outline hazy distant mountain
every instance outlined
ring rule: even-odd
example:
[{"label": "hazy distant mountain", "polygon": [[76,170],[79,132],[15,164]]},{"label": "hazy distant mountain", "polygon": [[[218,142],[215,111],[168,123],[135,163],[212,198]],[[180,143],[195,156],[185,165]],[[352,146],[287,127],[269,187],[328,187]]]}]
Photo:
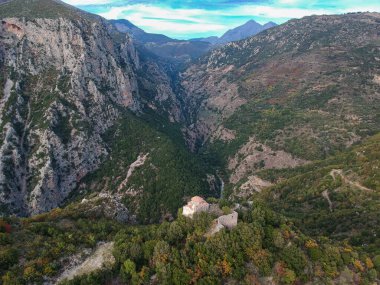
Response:
[{"label": "hazy distant mountain", "polygon": [[200,38],[196,39],[192,39],[192,41],[203,41],[208,42],[214,45],[217,44],[224,44],[229,42],[241,40],[255,35],[267,29],[277,26],[277,24],[273,22],[269,22],[263,25],[260,24],[253,20],[251,20],[246,23],[233,29],[229,30],[222,36],[220,38],[216,37]]},{"label": "hazy distant mountain", "polygon": [[141,43],[149,50],[155,54],[167,58],[173,58],[177,60],[186,61],[189,59],[198,57],[202,55],[210,49],[212,45],[221,45],[233,41],[237,41],[257,34],[264,30],[265,30],[278,25],[273,22],[269,22],[264,25],[259,24],[252,19],[243,25],[227,31],[222,37],[213,36],[205,38],[198,38],[187,40],[179,40],[171,38],[161,34],[148,33],[133,24],[130,21],[123,19],[109,21],[115,26],[118,31],[131,34],[135,41]]},{"label": "hazy distant mountain", "polygon": [[140,42],[145,43],[151,42],[160,43],[174,42],[179,40],[177,40],[173,39],[161,34],[158,34],[148,33],[141,29],[136,26],[129,21],[124,19],[121,19],[117,20],[110,20],[110,21],[119,31],[124,33],[128,33],[132,35],[134,39]]},{"label": "hazy distant mountain", "polygon": [[165,58],[174,59],[182,62],[194,58],[198,57],[202,55],[210,49],[211,45],[209,42],[203,41],[190,41],[173,39],[164,35],[158,34],[148,33],[134,25],[129,21],[124,19],[118,20],[110,20],[111,24],[115,26],[118,31],[125,33],[129,33],[134,38],[137,43],[144,45],[147,49],[155,54]]},{"label": "hazy distant mountain", "polygon": [[212,44],[216,44],[219,40],[219,37],[215,36],[209,36],[211,37],[203,38],[196,38],[188,40],[190,41],[199,41],[208,42]]},{"label": "hazy distant mountain", "polygon": [[264,30],[267,29],[277,26],[279,25],[271,21],[263,25]]}]

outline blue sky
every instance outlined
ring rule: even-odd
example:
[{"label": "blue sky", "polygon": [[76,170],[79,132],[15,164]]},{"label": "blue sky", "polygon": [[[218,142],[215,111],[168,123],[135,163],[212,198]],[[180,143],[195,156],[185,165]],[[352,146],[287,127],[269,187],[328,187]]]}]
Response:
[{"label": "blue sky", "polygon": [[229,29],[233,28],[253,19],[262,24],[271,21],[280,24],[292,18],[300,18],[304,16],[316,14],[336,14],[363,11],[375,11],[380,12],[380,0],[259,0],[164,0],[160,1],[154,0],[74,0],[64,0],[65,2],[90,12],[98,14],[108,19],[128,19],[134,24],[148,32],[165,34],[174,38],[183,39],[216,35],[219,36]]}]

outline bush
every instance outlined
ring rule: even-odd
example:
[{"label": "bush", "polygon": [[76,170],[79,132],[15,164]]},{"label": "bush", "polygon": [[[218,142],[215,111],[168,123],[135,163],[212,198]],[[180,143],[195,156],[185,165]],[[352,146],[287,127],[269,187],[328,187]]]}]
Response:
[{"label": "bush", "polygon": [[136,276],[136,265],[132,260],[128,259],[123,263],[121,270],[121,273],[122,279],[126,282],[130,281],[135,274]]},{"label": "bush", "polygon": [[227,206],[223,206],[222,209],[224,215],[228,215],[232,213],[232,210]]},{"label": "bush", "polygon": [[380,270],[380,255],[378,255],[373,258],[373,263],[375,267],[379,272]]},{"label": "bush", "polygon": [[295,282],[296,278],[296,274],[294,273],[295,272],[289,269],[286,269],[284,274],[282,278],[282,281],[286,284],[293,284]]},{"label": "bush", "polygon": [[286,262],[286,264],[290,267],[299,275],[303,274],[304,269],[307,265],[307,261],[305,255],[300,249],[293,245],[286,248],[282,251],[280,255],[282,259]]},{"label": "bush", "polygon": [[9,247],[4,248],[0,249],[0,271],[5,270],[6,270],[13,265],[18,263],[18,252],[16,249]]}]

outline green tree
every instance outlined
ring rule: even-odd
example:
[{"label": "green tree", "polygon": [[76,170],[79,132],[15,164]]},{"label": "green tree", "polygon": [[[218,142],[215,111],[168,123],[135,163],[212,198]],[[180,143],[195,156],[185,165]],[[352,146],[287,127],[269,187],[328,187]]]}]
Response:
[{"label": "green tree", "polygon": [[180,225],[176,222],[172,222],[169,227],[167,234],[168,240],[171,243],[176,243],[182,240],[184,236],[183,230],[182,229]]},{"label": "green tree", "polygon": [[169,244],[165,241],[158,241],[154,248],[153,256],[152,261],[154,265],[163,264],[167,263],[169,260],[170,252],[170,248]]},{"label": "green tree", "polygon": [[296,279],[296,275],[295,272],[289,269],[285,269],[284,276],[283,274],[282,281],[286,284],[292,284],[294,283]]},{"label": "green tree", "polygon": [[127,282],[131,280],[136,274],[136,265],[131,259],[127,259],[122,265],[121,270],[121,275],[124,281]]},{"label": "green tree", "polygon": [[13,265],[18,263],[18,251],[15,249],[11,247],[0,248],[0,270],[6,270]]},{"label": "green tree", "polygon": [[380,255],[378,255],[374,257],[373,260],[374,265],[377,270],[380,271]]}]

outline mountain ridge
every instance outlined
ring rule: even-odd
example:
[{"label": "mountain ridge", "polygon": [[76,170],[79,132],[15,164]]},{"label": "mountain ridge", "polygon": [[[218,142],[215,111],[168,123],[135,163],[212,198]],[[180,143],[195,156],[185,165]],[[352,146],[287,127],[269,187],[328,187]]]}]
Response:
[{"label": "mountain ridge", "polygon": [[[144,222],[159,220],[162,215],[174,214],[185,193],[204,192],[209,186],[205,173],[197,172],[197,166],[187,170],[182,166],[192,160],[183,158],[189,155],[184,145],[176,142],[177,125],[180,118],[179,105],[170,85],[170,79],[164,70],[165,66],[147,53],[140,54],[129,35],[117,32],[107,21],[97,16],[88,18],[86,14],[59,2],[43,0],[32,0],[27,5],[22,1],[16,0],[5,5],[17,14],[20,10],[23,18],[2,18],[0,29],[1,87],[1,129],[0,196],[2,213],[25,215],[33,215],[50,210],[66,203],[68,198],[81,191],[87,192],[88,188],[82,181],[86,176],[101,168],[106,174],[111,173],[118,176],[113,178],[113,182],[125,186],[116,188],[133,197],[129,204],[134,205],[141,201],[157,203],[155,214],[140,210]],[[171,155],[172,149],[177,149],[178,159],[172,156],[172,162],[159,168],[150,164],[146,166],[157,179],[156,183],[138,179],[132,184],[123,183],[124,173],[143,151],[150,154],[148,161]],[[156,141],[156,149],[135,145],[112,144],[107,138],[110,129],[119,124],[127,116],[131,124],[126,134],[120,126],[118,140],[128,136],[138,126],[145,131],[139,135],[142,142],[155,135],[163,139]],[[164,189],[161,180],[166,180],[168,173],[177,169],[185,169],[178,174],[175,183],[187,181],[180,192],[168,184]],[[172,198],[157,204],[161,200],[152,198],[159,189],[163,199],[166,192],[176,191]],[[127,150],[126,158],[117,156],[112,164],[102,167],[110,158],[111,153],[119,153]],[[40,17],[41,10],[33,14],[34,9],[41,8],[40,3],[50,8],[44,11],[49,15],[46,19]],[[146,121],[136,118],[153,109]],[[168,125],[161,133],[156,131],[156,125]],[[24,8],[17,10],[13,9],[22,4]],[[137,196],[133,188],[140,189]],[[171,132],[170,138],[164,132]],[[142,175],[136,171],[135,175]]]},{"label": "mountain ridge", "polygon": [[108,20],[118,31],[131,34],[137,43],[143,44],[148,50],[159,56],[170,59],[172,58],[186,62],[194,60],[203,55],[212,48],[229,43],[227,42],[241,40],[273,27],[278,25],[272,22],[261,25],[253,20],[249,21],[243,25],[230,30],[220,37],[213,36],[206,38],[201,38],[185,40],[181,40],[173,39],[164,35],[148,33],[136,26],[126,19],[120,19],[116,20]]},{"label": "mountain ridge", "polygon": [[[127,33],[118,31],[105,19],[90,16],[48,0],[16,1],[20,18],[0,16],[0,272],[2,285],[54,283],[69,271],[71,280],[63,280],[61,284],[263,284],[268,285],[299,284],[375,284],[379,282],[380,270],[379,232],[376,227],[379,213],[380,52],[379,37],[380,13],[370,13],[305,17],[262,32],[255,36],[211,49],[199,58],[166,50],[153,50]],[[189,218],[182,215],[181,207],[194,195],[202,195],[213,210]],[[208,235],[220,213],[228,214],[235,210],[239,217],[236,227]],[[99,270],[79,274],[75,268],[100,268],[102,264],[107,265]],[[31,13],[38,3],[51,8]],[[141,32],[126,21],[126,28]],[[85,266],[92,261],[99,266]]]},{"label": "mountain ridge", "polygon": [[214,45],[222,45],[230,42],[242,40],[256,35],[261,32],[267,29],[277,26],[277,24],[273,22],[269,22],[263,25],[259,24],[255,20],[251,19],[244,24],[235,28],[231,29],[226,32],[220,37],[214,37],[204,38],[192,39],[192,41],[204,41],[209,42]]},{"label": "mountain ridge", "polygon": [[142,45],[145,49],[162,58],[173,61],[175,63],[184,64],[199,57],[207,52],[211,47],[209,43],[203,42],[181,40],[173,39],[164,35],[148,33],[137,27],[129,21],[124,19],[108,21],[120,32],[130,34],[135,41],[137,45]]}]

